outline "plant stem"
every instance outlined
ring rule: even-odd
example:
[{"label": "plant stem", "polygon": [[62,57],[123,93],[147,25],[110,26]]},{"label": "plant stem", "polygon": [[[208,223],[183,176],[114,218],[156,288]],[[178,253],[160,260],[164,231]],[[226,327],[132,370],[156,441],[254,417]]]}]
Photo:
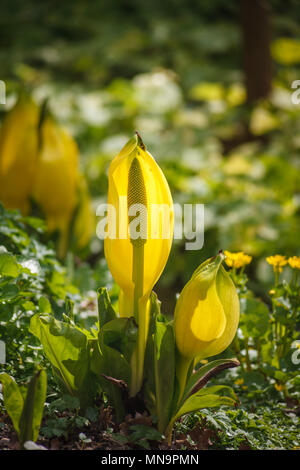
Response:
[{"label": "plant stem", "polygon": [[138,339],[133,354],[131,363],[132,371],[130,396],[135,396],[141,388],[143,379],[144,359],[149,323],[149,316],[148,299],[143,298],[144,261],[144,245],[133,243],[133,261],[132,280],[134,284],[133,312],[138,326]]},{"label": "plant stem", "polygon": [[248,339],[245,339],[245,344],[246,356],[246,360],[247,370],[248,372],[252,370],[250,358],[249,353]]},{"label": "plant stem", "polygon": [[177,403],[177,408],[179,408],[185,390],[187,379],[187,374],[192,362],[192,359],[179,355],[179,357],[178,361],[176,365],[176,375],[179,385],[179,393]]},{"label": "plant stem", "polygon": [[240,346],[239,338],[238,337],[237,332],[233,341],[233,347],[235,351],[237,357],[240,363],[241,368],[243,372],[245,371],[244,364],[244,358],[241,353]]}]

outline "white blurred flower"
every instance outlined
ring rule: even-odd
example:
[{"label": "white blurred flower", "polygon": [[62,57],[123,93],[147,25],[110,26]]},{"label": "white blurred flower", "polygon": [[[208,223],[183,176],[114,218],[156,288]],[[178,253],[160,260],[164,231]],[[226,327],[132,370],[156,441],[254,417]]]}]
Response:
[{"label": "white blurred flower", "polygon": [[164,113],[174,109],[181,103],[182,95],[178,86],[167,72],[154,72],[156,73],[142,74],[136,76],[133,80],[133,84],[135,89],[137,102],[142,109],[155,113]]}]

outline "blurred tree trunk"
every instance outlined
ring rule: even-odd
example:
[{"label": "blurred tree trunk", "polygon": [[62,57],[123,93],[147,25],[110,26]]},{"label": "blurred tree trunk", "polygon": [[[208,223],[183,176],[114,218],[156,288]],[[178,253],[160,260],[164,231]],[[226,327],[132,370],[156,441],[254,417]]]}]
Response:
[{"label": "blurred tree trunk", "polygon": [[[251,111],[256,101],[268,97],[271,91],[272,83],[272,75],[271,40],[271,31],[270,8],[267,0],[240,0],[241,11],[240,18],[240,25],[242,34],[243,46],[243,66],[245,77],[245,81],[247,96],[247,101],[249,105],[249,120]],[[254,136],[249,128],[249,122],[246,118],[244,122],[240,122],[239,130],[236,135],[229,139],[223,140],[223,147],[224,155],[228,154],[233,148],[239,145],[256,140],[267,140],[269,136]]]},{"label": "blurred tree trunk", "polygon": [[267,97],[271,93],[272,77],[272,64],[270,48],[271,38],[270,9],[267,0],[241,0],[241,23],[243,38],[243,47],[245,79],[247,94],[247,100],[251,103],[259,99]]}]

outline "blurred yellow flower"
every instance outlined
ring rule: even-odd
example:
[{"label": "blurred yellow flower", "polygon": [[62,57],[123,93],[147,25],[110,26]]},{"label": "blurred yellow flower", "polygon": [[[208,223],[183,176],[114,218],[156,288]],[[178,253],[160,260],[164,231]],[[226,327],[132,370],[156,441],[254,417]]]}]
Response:
[{"label": "blurred yellow flower", "polygon": [[32,191],[33,198],[42,210],[46,218],[49,233],[53,232],[57,230],[61,233],[58,248],[58,253],[59,257],[64,257],[66,253],[69,233],[69,227],[71,220],[77,201],[77,189],[79,177],[79,160],[77,144],[68,132],[57,124],[51,116],[47,116],[43,122],[41,130],[41,144]]},{"label": "blurred yellow flower", "polygon": [[284,386],[280,384],[275,383],[275,389],[278,391],[282,391],[284,388]]},{"label": "blurred yellow flower", "polygon": [[253,258],[249,255],[248,255],[243,252],[235,252],[235,253],[225,250],[224,253],[226,257],[225,262],[227,266],[235,268],[240,268],[251,263],[252,259]]},{"label": "blurred yellow flower", "polygon": [[20,209],[24,215],[30,211],[30,194],[35,174],[38,157],[38,136],[37,131],[39,116],[39,110],[37,106],[29,96],[22,93],[15,106],[10,110],[4,119],[0,134],[0,199],[5,206],[10,209]]},{"label": "blurred yellow flower", "polygon": [[288,262],[291,268],[296,269],[300,269],[300,257],[298,256],[292,256],[294,257],[289,257]]},{"label": "blurred yellow flower", "polygon": [[238,379],[234,382],[236,385],[243,385],[244,383],[244,379],[242,378]]},{"label": "blurred yellow flower", "polygon": [[281,37],[273,42],[271,48],[273,57],[275,61],[281,64],[288,65],[295,64],[300,62],[300,41],[291,38],[285,37]]},{"label": "blurred yellow flower", "polygon": [[285,256],[281,255],[275,255],[273,256],[267,257],[266,260],[268,263],[269,264],[273,266],[273,268],[274,272],[278,272],[278,273],[282,272],[282,267],[286,265],[288,262],[288,261]]}]

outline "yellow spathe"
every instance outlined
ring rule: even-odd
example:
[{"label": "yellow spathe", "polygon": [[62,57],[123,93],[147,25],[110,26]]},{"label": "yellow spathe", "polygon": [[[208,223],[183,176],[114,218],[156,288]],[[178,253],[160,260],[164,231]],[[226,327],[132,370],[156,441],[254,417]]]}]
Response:
[{"label": "yellow spathe", "polygon": [[41,130],[41,146],[38,159],[35,178],[32,193],[34,199],[44,213],[46,218],[48,229],[50,233],[56,230],[60,230],[60,240],[58,248],[58,256],[64,257],[67,247],[69,225],[77,202],[77,186],[79,177],[78,168],[78,149],[76,143],[66,130],[57,125],[51,116],[47,116],[43,122]]},{"label": "yellow spathe", "polygon": [[144,357],[149,328],[150,314],[150,294],[154,285],[159,278],[165,266],[170,252],[173,235],[173,202],[168,184],[161,170],[153,158],[147,151],[140,137],[136,135],[125,146],[112,162],[109,170],[107,236],[104,241],[105,256],[110,270],[114,279],[121,289],[119,299],[119,312],[122,317],[134,316],[138,326],[138,340],[131,359],[131,373],[130,396],[136,395],[141,388],[143,379]]},{"label": "yellow spathe", "polygon": [[[108,204],[114,207],[115,213],[108,208],[108,223],[107,227],[108,235],[104,242],[105,255],[110,270],[114,279],[122,289],[120,307],[120,314],[127,316],[134,315],[129,311],[124,311],[127,299],[133,299],[134,284],[132,280],[133,262],[133,244],[130,239],[128,209],[132,203],[146,205],[147,214],[143,244],[144,258],[142,296],[149,296],[154,285],[159,278],[166,264],[171,248],[173,233],[173,202],[168,184],[161,170],[153,158],[139,142],[138,137],[134,137],[125,146],[112,162],[109,169]],[[113,230],[110,217],[116,216],[116,234]],[[155,234],[156,239],[151,238],[151,231]],[[129,180],[133,186],[129,189]],[[164,207],[158,207],[152,205],[164,205]],[[138,211],[135,216],[139,217]]]},{"label": "yellow spathe", "polygon": [[237,330],[239,319],[239,301],[237,293],[233,283],[229,275],[221,265],[224,255],[220,254],[217,257],[209,259],[196,270],[189,282],[185,286],[178,299],[175,311],[175,334],[177,347],[182,356],[192,359],[195,358],[201,359],[218,354],[227,348],[232,341]]},{"label": "yellow spathe", "polygon": [[16,104],[4,119],[0,134],[0,199],[7,208],[16,209],[20,209],[24,214],[28,213],[30,206],[29,201],[29,197],[32,187],[38,155],[38,139],[37,130],[39,118],[39,109],[35,103],[26,95],[21,95]]},{"label": "yellow spathe", "polygon": [[39,156],[33,193],[35,200],[41,207],[49,219],[71,214],[76,204],[76,187],[78,179],[78,152],[76,143],[66,131],[57,125],[51,117],[46,117],[42,127],[42,144]]}]

